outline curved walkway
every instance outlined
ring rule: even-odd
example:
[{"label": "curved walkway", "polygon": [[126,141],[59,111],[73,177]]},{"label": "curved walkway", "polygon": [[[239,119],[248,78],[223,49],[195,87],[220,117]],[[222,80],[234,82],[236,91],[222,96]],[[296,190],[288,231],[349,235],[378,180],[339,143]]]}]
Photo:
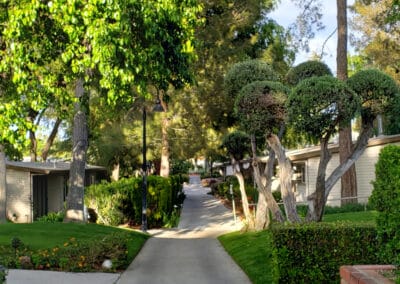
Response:
[{"label": "curved walkway", "polygon": [[198,184],[185,185],[184,189],[186,196],[178,228],[167,230],[150,230],[149,232],[153,237],[148,240],[138,255],[126,271],[121,274],[115,273],[78,273],[24,270],[10,270],[7,279],[7,284],[22,284],[26,283],[35,284],[49,283],[70,284],[84,283],[103,284],[117,283],[122,284],[133,284],[137,283],[144,284],[206,284],[235,283],[242,284],[251,283],[248,278],[225,251],[216,238],[218,235],[240,229],[240,224],[234,224],[232,213],[213,197],[206,193],[210,190]]},{"label": "curved walkway", "polygon": [[147,241],[139,254],[128,268],[122,275],[118,283],[123,284],[133,284],[137,283],[144,284],[178,284],[189,283],[193,284],[220,283],[240,284],[251,283],[248,278],[225,251],[216,238],[218,235],[240,229],[240,224],[234,224],[232,213],[225,208],[218,200],[207,194],[207,189],[203,188],[198,184],[191,184],[184,187],[186,198],[184,203],[179,225],[177,229],[148,231],[154,236]]}]

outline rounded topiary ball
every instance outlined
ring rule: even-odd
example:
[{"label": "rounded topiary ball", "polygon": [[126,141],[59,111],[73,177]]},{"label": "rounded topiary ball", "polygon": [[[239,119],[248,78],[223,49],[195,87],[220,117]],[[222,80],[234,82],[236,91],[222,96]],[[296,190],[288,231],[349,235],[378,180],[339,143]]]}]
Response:
[{"label": "rounded topiary ball", "polygon": [[347,83],[350,87],[353,90],[360,96],[362,103],[362,110],[374,116],[384,113],[391,104],[399,92],[399,88],[397,86],[395,81],[388,75],[376,69],[366,69],[357,72],[348,79]]},{"label": "rounded topiary ball", "polygon": [[298,132],[308,134],[313,138],[320,139],[326,134],[332,134],[336,132],[338,126],[349,121],[354,115],[360,105],[360,100],[356,93],[349,88],[345,83],[332,76],[323,76],[321,77],[313,77],[302,81],[293,89],[288,98],[287,105],[287,109],[289,116],[289,121]]},{"label": "rounded topiary ball", "polygon": [[271,133],[279,128],[286,117],[285,103],[289,89],[279,82],[263,81],[256,81],[243,87],[235,101],[235,114],[238,118],[241,125],[248,133],[261,134]]},{"label": "rounded topiary ball", "polygon": [[288,84],[294,86],[298,84],[301,81],[308,78],[314,77],[318,77],[327,75],[332,76],[332,72],[328,66],[324,63],[320,61],[312,60],[314,61],[308,61],[301,63],[294,67],[289,70],[287,74],[285,79]]},{"label": "rounded topiary ball", "polygon": [[224,88],[226,95],[232,98],[236,97],[244,86],[255,81],[262,81],[266,80],[271,81],[279,81],[279,76],[277,72],[275,72],[269,64],[261,60],[257,59],[253,59],[237,63],[232,66],[227,73],[224,80]]}]

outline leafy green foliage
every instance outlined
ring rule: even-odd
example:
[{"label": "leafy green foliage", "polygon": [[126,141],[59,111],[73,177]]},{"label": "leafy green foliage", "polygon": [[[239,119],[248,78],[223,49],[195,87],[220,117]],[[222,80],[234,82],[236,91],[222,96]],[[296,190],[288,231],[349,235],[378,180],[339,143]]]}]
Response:
[{"label": "leafy green foliage", "polygon": [[293,89],[288,98],[287,107],[290,122],[298,132],[307,134],[310,138],[319,139],[327,135],[331,135],[336,132],[338,126],[349,121],[354,115],[359,106],[360,102],[358,96],[343,82],[331,76],[324,76],[320,77],[314,77],[303,80]]},{"label": "leafy green foliage", "polygon": [[189,169],[193,166],[191,162],[183,160],[176,159],[171,161],[171,173],[172,175],[183,174],[187,174],[189,173]]},{"label": "leafy green foliage", "polygon": [[244,86],[255,81],[279,81],[279,76],[276,72],[272,70],[271,66],[267,63],[261,60],[255,59],[240,62],[233,65],[229,70],[225,77],[224,84],[224,89],[229,99],[235,99],[236,97]]},{"label": "leafy green foliage", "polygon": [[399,213],[400,203],[400,146],[390,145],[381,150],[378,161],[375,167],[376,180],[373,183],[374,188],[369,201],[374,208],[378,211],[377,221],[378,235],[379,241],[382,245],[382,249],[380,253],[384,261],[398,265],[400,264],[400,217]]},{"label": "leafy green foliage", "polygon": [[329,75],[332,76],[332,72],[328,66],[324,63],[320,61],[308,61],[301,63],[294,67],[290,69],[288,73],[286,75],[285,79],[288,84],[294,86],[298,84],[301,81],[305,79],[313,77],[317,77]]},{"label": "leafy green foliage", "polygon": [[250,149],[250,139],[248,135],[243,132],[239,131],[234,131],[224,137],[222,143],[221,147],[225,149],[227,153],[231,156],[237,161],[238,161],[244,158],[247,153],[249,153]]},{"label": "leafy green foliage", "polygon": [[362,114],[367,114],[375,116],[379,114],[383,114],[394,101],[396,94],[398,95],[400,91],[394,80],[386,74],[376,69],[365,69],[357,72],[348,79],[347,84],[360,96],[362,103]]},{"label": "leafy green foliage", "polygon": [[336,223],[334,224],[316,224],[280,226],[273,226],[271,231],[277,257],[279,276],[279,283],[336,283],[340,280],[339,271],[340,266],[346,264],[348,265],[361,263],[366,264],[373,264],[378,262],[376,251],[380,250],[376,237],[376,230],[373,226],[348,224],[344,223]]},{"label": "leafy green foliage", "polygon": [[[109,225],[118,225],[128,221],[132,225],[137,225],[141,223],[141,211],[142,205],[141,194],[142,178],[132,178],[128,179],[122,179],[118,181],[109,183],[104,183],[88,187],[85,192],[85,203],[89,208],[93,209],[97,216],[97,223]],[[180,176],[172,176],[167,179],[157,176],[148,176],[148,183],[147,206],[148,225],[150,228],[164,225],[164,224],[174,211],[174,206],[180,206],[183,202],[184,195],[182,191],[182,185],[183,181]]]},{"label": "leafy green foliage", "polygon": [[48,223],[63,222],[64,218],[64,212],[60,211],[61,212],[51,212],[46,215],[39,217],[37,221],[40,222]]},{"label": "leafy green foliage", "polygon": [[[222,197],[228,200],[232,200],[232,196],[230,193],[230,185],[232,185],[233,193],[233,197],[236,199],[240,199],[241,194],[240,191],[239,184],[237,178],[233,177],[229,177],[223,182],[219,182],[215,183],[215,186],[211,186],[213,194],[218,195],[216,196]],[[250,181],[245,182],[245,188],[246,194],[249,200],[251,200],[256,201],[258,197],[258,192],[256,188],[254,188],[254,184]]]},{"label": "leafy green foliage", "polygon": [[239,121],[242,127],[247,133],[251,134],[253,133],[263,135],[267,133],[277,132],[284,121],[286,117],[285,103],[289,89],[279,82],[263,81],[255,81],[243,87],[239,93],[235,101],[235,114]]}]

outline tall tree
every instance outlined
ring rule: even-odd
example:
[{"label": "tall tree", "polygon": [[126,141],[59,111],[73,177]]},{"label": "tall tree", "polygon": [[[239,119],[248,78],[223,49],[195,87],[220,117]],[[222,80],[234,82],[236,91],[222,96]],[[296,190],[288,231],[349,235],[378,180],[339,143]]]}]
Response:
[{"label": "tall tree", "polygon": [[366,1],[356,0],[353,7],[355,14],[351,21],[352,27],[355,32],[352,37],[352,40],[355,45],[356,49],[365,58],[367,66],[378,68],[382,70],[393,78],[400,85],[400,50],[399,46],[400,36],[399,21],[394,20],[396,15],[399,17],[399,2],[395,0],[379,0]]},{"label": "tall tree", "polygon": [[[105,101],[115,103],[120,97],[125,102],[131,102],[134,96],[147,95],[146,86],[151,83],[164,90],[170,84],[179,86],[192,80],[188,67],[191,61],[193,50],[192,42],[198,12],[200,8],[195,1],[157,1],[142,1],[138,0],[126,1],[115,0],[110,2],[74,0],[67,3],[63,0],[53,1],[42,1],[36,0],[28,3],[18,3],[9,11],[12,15],[7,22],[5,42],[7,46],[4,63],[13,70],[13,79],[19,83],[18,91],[22,93],[28,90],[29,82],[36,82],[60,100],[73,100],[78,104],[82,98],[78,94],[75,99],[66,88],[60,88],[60,84],[71,87],[83,83],[83,94],[88,94],[90,90],[97,89],[102,94]],[[61,79],[46,68],[53,60],[62,65]],[[69,202],[80,205],[76,210],[83,211],[83,200],[79,200],[83,192],[83,186],[78,186],[75,200],[68,198]],[[79,170],[77,177],[84,177],[84,167],[79,166],[78,170],[73,168],[73,162],[70,175]],[[43,23],[46,29],[37,30],[37,22]],[[84,157],[73,151],[73,157],[80,157],[85,164]],[[87,145],[87,141],[81,141],[76,143]],[[80,146],[72,149],[78,151]],[[74,216],[84,216],[80,213]],[[80,116],[79,110],[75,115]],[[74,131],[75,134],[83,131]],[[75,221],[81,221],[80,217]]]},{"label": "tall tree", "polygon": [[[181,143],[187,144],[188,155],[203,155],[207,152],[217,149],[218,145],[215,141],[220,141],[223,135],[228,132],[227,128],[233,124],[233,99],[225,96],[223,81],[228,69],[237,62],[251,58],[262,58],[283,74],[287,71],[294,57],[293,52],[287,48],[286,34],[282,27],[268,17],[268,13],[273,9],[277,1],[273,0],[253,1],[222,1],[218,0],[208,1],[202,0],[203,9],[202,16],[205,22],[196,29],[196,39],[200,42],[196,47],[196,52],[198,59],[192,66],[195,72],[197,83],[178,95],[174,94],[174,99],[170,101],[169,107],[174,115],[170,115],[170,128],[168,133],[172,135],[170,143],[172,156],[182,149],[176,149],[175,145],[180,145],[174,142],[177,137],[182,138]],[[193,134],[198,139],[192,139],[183,134],[184,130]],[[180,129],[175,131],[171,129]]]},{"label": "tall tree", "polygon": [[[347,45],[348,32],[347,23],[347,0],[337,0],[337,28],[338,34],[336,62],[337,64],[337,76],[339,80],[346,81],[348,77]],[[341,197],[346,199],[342,199],[342,204],[356,202],[358,199],[347,199],[348,197],[357,197],[357,181],[355,164],[341,177]],[[339,135],[339,151],[340,163],[344,163],[351,153],[353,144],[352,139],[351,120],[340,126]]]}]

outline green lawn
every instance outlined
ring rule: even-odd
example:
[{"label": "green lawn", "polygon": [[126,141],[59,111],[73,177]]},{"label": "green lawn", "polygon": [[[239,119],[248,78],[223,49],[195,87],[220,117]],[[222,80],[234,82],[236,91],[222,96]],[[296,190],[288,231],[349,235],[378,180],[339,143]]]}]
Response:
[{"label": "green lawn", "polygon": [[[62,223],[52,223],[36,222],[29,224],[16,224],[12,223],[0,224],[0,265],[11,268],[42,269],[69,271],[98,271],[103,270],[101,265],[105,258],[113,259],[113,266],[110,271],[124,270],[130,264],[141,248],[149,236],[132,230],[105,226],[94,224]],[[16,239],[20,240],[22,244],[18,244],[18,250],[14,249],[13,245],[17,244]],[[29,257],[29,261],[24,262],[23,257]]]},{"label": "green lawn", "polygon": [[23,243],[33,249],[45,249],[57,246],[63,246],[63,244],[73,238],[79,241],[94,241],[113,233],[124,232],[129,232],[133,239],[137,240],[137,244],[140,248],[146,238],[142,234],[124,229],[93,224],[63,223],[47,223],[35,222],[28,224],[16,224],[12,223],[0,224],[0,245],[9,245],[12,239],[15,237],[19,238]]},{"label": "green lawn", "polygon": [[[260,283],[273,283],[276,266],[273,262],[273,254],[270,235],[268,231],[262,231],[257,233],[249,232],[245,233],[237,232],[231,233],[219,237],[219,240],[226,250],[245,272],[254,284]],[[357,223],[375,223],[376,211],[360,211],[362,212],[357,212],[330,214],[324,216],[322,221],[331,223],[336,221],[341,222],[345,221]]]},{"label": "green lawn", "polygon": [[375,220],[377,216],[377,211],[362,211],[358,212],[348,212],[344,213],[328,214],[323,216],[323,222],[327,222],[346,221],[358,223],[375,223]]},{"label": "green lawn", "polygon": [[249,232],[247,233],[235,232],[224,235],[218,238],[226,250],[249,277],[253,284],[261,283],[262,284],[273,283],[273,276],[276,271],[275,270],[276,265],[274,265],[273,260],[271,246],[271,239],[267,231],[262,231],[257,233]]}]

